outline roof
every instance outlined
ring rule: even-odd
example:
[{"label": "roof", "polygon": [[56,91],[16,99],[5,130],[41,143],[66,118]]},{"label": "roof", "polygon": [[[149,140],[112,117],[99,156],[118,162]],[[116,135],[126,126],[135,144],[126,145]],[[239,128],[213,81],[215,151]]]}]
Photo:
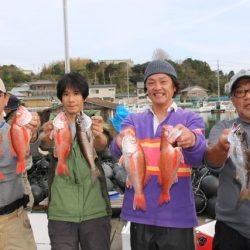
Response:
[{"label": "roof", "polygon": [[180,93],[192,91],[202,90],[206,91],[208,90],[204,88],[196,85],[197,86],[191,86],[184,89],[178,92]]},{"label": "roof", "polygon": [[88,98],[86,99],[86,103],[93,104],[103,107],[108,108],[115,110],[118,104],[116,103],[115,103],[108,101],[103,100],[97,97],[92,97],[94,98]]},{"label": "roof", "polygon": [[94,85],[89,85],[89,88],[112,88],[110,87],[115,88],[116,86],[116,84],[92,84]]}]

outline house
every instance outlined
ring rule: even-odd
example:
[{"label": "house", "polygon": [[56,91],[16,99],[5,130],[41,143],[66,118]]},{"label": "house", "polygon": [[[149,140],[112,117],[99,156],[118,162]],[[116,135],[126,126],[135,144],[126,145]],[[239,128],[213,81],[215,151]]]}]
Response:
[{"label": "house", "polygon": [[94,98],[100,98],[104,100],[113,101],[115,100],[116,92],[116,85],[114,84],[96,84],[94,85],[89,85],[89,97]]},{"label": "house", "polygon": [[106,65],[113,64],[125,63],[126,64],[130,67],[133,67],[134,66],[134,62],[130,59],[117,59],[113,60],[111,59],[109,60],[99,60],[98,63],[105,63]]},{"label": "house", "polygon": [[199,99],[203,99],[208,97],[207,90],[205,88],[198,86],[190,86],[192,87],[188,87],[180,91],[179,92],[180,96],[180,100],[184,102],[188,101],[186,100]]}]

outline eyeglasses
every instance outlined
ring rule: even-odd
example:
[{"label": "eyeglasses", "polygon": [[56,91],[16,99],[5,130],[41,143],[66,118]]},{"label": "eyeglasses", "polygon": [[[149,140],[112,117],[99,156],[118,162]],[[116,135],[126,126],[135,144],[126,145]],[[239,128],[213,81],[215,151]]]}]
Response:
[{"label": "eyeglasses", "polygon": [[233,96],[239,98],[245,97],[247,93],[250,93],[250,89],[244,90],[246,89],[239,88],[237,89],[235,89],[233,93]]}]

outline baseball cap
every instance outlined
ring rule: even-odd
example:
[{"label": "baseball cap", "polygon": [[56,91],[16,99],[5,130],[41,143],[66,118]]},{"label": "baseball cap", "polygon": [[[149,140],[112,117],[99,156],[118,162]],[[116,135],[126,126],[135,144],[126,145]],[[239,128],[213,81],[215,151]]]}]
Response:
[{"label": "baseball cap", "polygon": [[6,108],[8,108],[12,110],[15,109],[17,109],[20,104],[20,100],[14,95],[10,95],[8,102],[6,106]]},{"label": "baseball cap", "polygon": [[233,85],[241,78],[245,77],[249,77],[250,79],[250,70],[241,70],[233,76],[231,78],[228,84],[228,89],[230,94],[232,91]]},{"label": "baseball cap", "polygon": [[0,91],[4,93],[6,93],[6,89],[4,83],[0,77]]}]

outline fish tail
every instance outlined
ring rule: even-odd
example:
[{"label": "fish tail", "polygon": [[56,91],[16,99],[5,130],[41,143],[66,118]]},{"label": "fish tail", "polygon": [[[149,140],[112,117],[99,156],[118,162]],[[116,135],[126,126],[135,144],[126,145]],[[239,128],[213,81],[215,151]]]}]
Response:
[{"label": "fish tail", "polygon": [[165,193],[161,192],[159,199],[159,200],[158,204],[161,205],[166,202],[170,201],[170,193],[169,192]]},{"label": "fish tail", "polygon": [[6,178],[4,174],[5,173],[0,172],[0,181],[4,180]]},{"label": "fish tail", "polygon": [[17,174],[24,173],[25,171],[25,167],[26,163],[25,159],[17,162],[16,171]]},{"label": "fish tail", "polygon": [[63,162],[59,162],[56,169],[57,170],[57,174],[61,176],[69,176],[69,170],[67,165]]},{"label": "fish tail", "polygon": [[135,194],[134,199],[133,207],[135,211],[135,209],[140,209],[145,210],[146,208],[146,204],[145,195],[143,194]]}]

